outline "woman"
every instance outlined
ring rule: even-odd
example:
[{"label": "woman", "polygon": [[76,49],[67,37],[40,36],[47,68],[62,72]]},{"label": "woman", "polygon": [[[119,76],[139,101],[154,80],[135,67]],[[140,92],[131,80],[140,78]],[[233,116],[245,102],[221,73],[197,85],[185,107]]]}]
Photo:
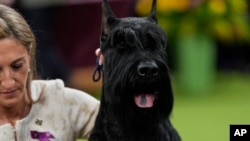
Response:
[{"label": "woman", "polygon": [[37,80],[35,56],[35,48],[36,50],[35,38],[29,26],[20,14],[14,10],[4,5],[0,5],[0,141],[29,141],[33,140],[46,141],[52,140],[63,141],[72,141],[78,138],[87,138],[93,126],[99,107],[99,101],[84,92],[64,87],[62,80]]}]

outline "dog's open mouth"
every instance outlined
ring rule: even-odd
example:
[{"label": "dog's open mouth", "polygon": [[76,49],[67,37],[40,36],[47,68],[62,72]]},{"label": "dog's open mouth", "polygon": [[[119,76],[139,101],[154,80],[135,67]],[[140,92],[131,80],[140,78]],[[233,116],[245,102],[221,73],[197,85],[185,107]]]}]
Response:
[{"label": "dog's open mouth", "polygon": [[139,94],[134,96],[134,100],[136,105],[140,108],[149,108],[153,107],[155,99],[156,99],[155,95],[152,93],[153,94],[148,93],[150,94]]}]

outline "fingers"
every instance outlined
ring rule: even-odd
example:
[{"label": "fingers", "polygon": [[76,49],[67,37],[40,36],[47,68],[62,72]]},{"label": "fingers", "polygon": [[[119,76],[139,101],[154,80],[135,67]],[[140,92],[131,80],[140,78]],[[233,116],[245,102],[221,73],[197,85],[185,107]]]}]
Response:
[{"label": "fingers", "polygon": [[95,52],[96,56],[99,57],[99,65],[102,65],[104,61],[103,55],[102,54],[100,48],[97,48]]},{"label": "fingers", "polygon": [[99,57],[100,57],[101,53],[100,48],[97,48],[95,51],[96,56]]}]

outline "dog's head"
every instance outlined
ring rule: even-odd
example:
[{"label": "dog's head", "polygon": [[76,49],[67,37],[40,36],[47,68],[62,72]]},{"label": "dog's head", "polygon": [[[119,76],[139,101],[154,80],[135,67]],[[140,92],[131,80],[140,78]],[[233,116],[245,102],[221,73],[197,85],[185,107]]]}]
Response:
[{"label": "dog's head", "polygon": [[101,40],[101,51],[104,57],[104,90],[109,96],[105,100],[112,102],[120,106],[123,104],[128,108],[132,108],[141,110],[145,110],[157,108],[158,112],[167,113],[167,117],[171,112],[173,103],[173,99],[167,63],[166,44],[166,36],[164,31],[157,25],[156,10],[156,0],[153,0],[151,12],[148,17],[135,17],[117,18],[113,13],[107,1],[108,0],[104,0],[102,6],[103,10]]}]

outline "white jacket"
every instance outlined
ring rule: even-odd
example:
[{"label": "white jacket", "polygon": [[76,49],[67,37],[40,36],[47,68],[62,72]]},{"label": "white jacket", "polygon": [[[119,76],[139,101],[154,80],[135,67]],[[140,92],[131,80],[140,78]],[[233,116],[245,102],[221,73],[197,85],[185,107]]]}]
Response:
[{"label": "white jacket", "polygon": [[61,80],[57,79],[58,80],[36,80],[32,81],[31,88],[31,96],[33,103],[30,112],[27,117],[16,122],[16,125],[14,129],[10,124],[5,124],[0,126],[0,141],[15,141],[14,136],[14,131],[16,131],[17,141],[37,141],[40,139],[32,139],[31,132],[41,132],[48,133],[55,138],[49,138],[50,141],[73,141],[78,138],[87,138],[94,125],[94,122],[98,112],[99,106],[99,101],[94,98],[88,94],[84,92],[77,90],[65,87]]}]

